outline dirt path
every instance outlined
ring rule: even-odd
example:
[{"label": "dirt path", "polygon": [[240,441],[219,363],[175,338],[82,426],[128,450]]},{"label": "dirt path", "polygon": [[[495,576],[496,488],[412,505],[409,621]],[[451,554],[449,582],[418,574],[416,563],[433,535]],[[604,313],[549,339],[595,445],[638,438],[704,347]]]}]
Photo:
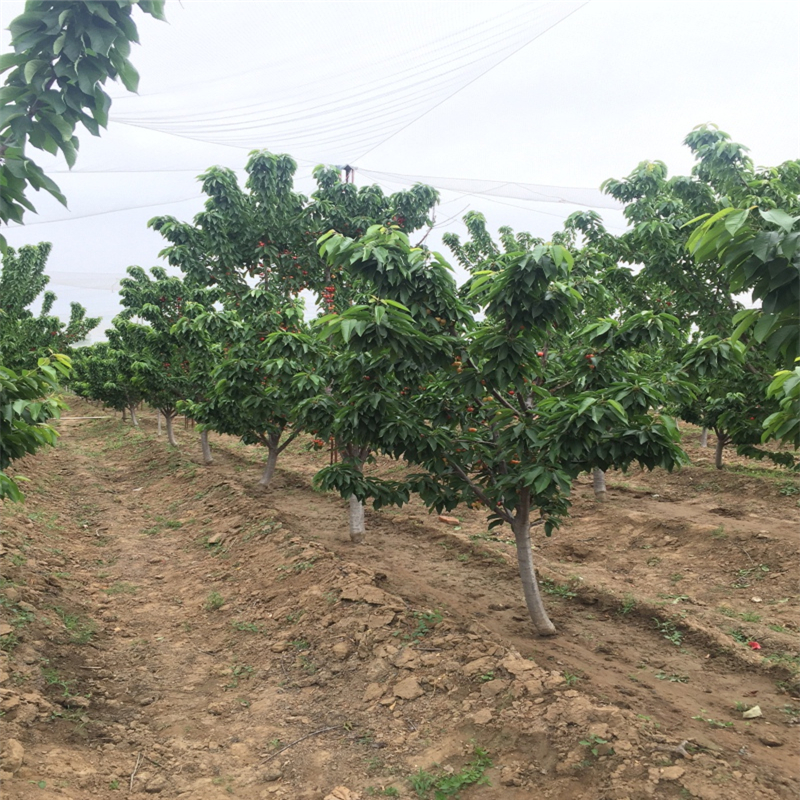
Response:
[{"label": "dirt path", "polygon": [[[187,431],[177,452],[153,436],[103,420],[63,422],[61,446],[26,463],[33,487],[25,507],[2,509],[4,579],[0,599],[10,630],[2,637],[9,664],[0,668],[0,703],[7,733],[4,791],[8,798],[121,796],[143,792],[167,797],[322,798],[339,785],[341,797],[416,796],[409,781],[421,767],[432,777],[460,774],[473,757],[471,739],[488,751],[494,765],[485,772],[493,785],[464,789],[464,798],[587,797],[794,797],[798,706],[787,693],[796,652],[796,587],[783,565],[796,565],[796,533],[789,501],[773,503],[759,490],[685,492],[690,475],[661,477],[657,493],[643,475],[611,489],[610,503],[600,507],[581,489],[569,526],[537,551],[559,637],[547,640],[531,637],[508,544],[489,539],[481,515],[465,510],[456,531],[416,507],[368,513],[369,541],[358,548],[344,540],[344,504],[309,488],[318,458],[297,448],[282,461],[276,487],[266,495],[257,491],[257,452],[217,438],[215,466],[202,468]],[[764,716],[747,723],[740,710],[758,703]],[[694,758],[687,760],[670,750],[685,739]],[[736,639],[761,643],[758,654]],[[760,658],[773,655],[772,670]]]}]

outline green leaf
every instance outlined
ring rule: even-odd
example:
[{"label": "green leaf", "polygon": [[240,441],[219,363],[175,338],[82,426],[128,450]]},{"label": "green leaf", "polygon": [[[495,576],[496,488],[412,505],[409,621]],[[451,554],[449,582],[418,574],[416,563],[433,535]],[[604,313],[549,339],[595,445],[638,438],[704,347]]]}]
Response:
[{"label": "green leaf", "polygon": [[114,65],[123,84],[128,91],[134,92],[138,92],[139,73],[130,61],[122,57],[115,60]]},{"label": "green leaf", "polygon": [[749,215],[749,210],[745,209],[737,210],[727,216],[724,224],[726,229],[731,235],[735,235],[746,223]]},{"label": "green leaf", "polygon": [[786,233],[790,233],[794,225],[800,218],[800,217],[793,217],[781,209],[773,209],[766,211],[761,210],[760,213],[763,219],[781,227]]},{"label": "green leaf", "polygon": [[627,420],[627,415],[623,407],[617,401],[612,399],[607,399],[607,404],[617,411],[622,420]]},{"label": "green leaf", "polygon": [[24,56],[14,53],[6,53],[1,55],[0,56],[0,72],[3,72],[23,62]]},{"label": "green leaf", "polygon": [[68,142],[71,138],[74,130],[74,125],[71,125],[62,115],[40,112],[41,118],[48,122],[60,133],[63,140]]},{"label": "green leaf", "polygon": [[578,409],[577,414],[581,415],[592,405],[597,402],[597,397],[586,397],[581,403]]},{"label": "green leaf", "polygon": [[43,60],[35,59],[26,63],[24,70],[24,79],[26,83],[30,84],[38,70],[49,65],[49,62]]},{"label": "green leaf", "polygon": [[753,335],[757,342],[761,343],[766,339],[773,328],[777,320],[777,315],[771,314],[764,314],[761,317],[755,327]]}]

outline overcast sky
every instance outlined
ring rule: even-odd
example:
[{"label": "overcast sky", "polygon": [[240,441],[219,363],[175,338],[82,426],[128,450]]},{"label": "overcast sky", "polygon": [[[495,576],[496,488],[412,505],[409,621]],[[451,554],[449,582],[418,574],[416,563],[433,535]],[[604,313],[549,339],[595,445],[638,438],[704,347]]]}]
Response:
[{"label": "overcast sky", "polygon": [[[142,44],[131,55],[142,77],[138,96],[112,84],[111,123],[98,139],[79,129],[81,146],[76,167],[69,174],[65,164],[35,150],[30,153],[58,182],[70,202],[68,211],[41,193],[32,198],[40,214],[27,216],[28,225],[5,230],[11,246],[50,240],[54,246],[48,269],[63,317],[70,300],[79,300],[108,324],[117,310],[114,288],[128,265],[153,266],[164,241],[145,226],[151,217],[166,213],[187,221],[203,207],[196,175],[215,163],[241,170],[252,148],[290,153],[298,162],[298,189],[311,192],[310,170],[318,163],[352,164],[366,173],[396,173],[403,177],[377,176],[387,192],[427,179],[475,179],[458,191],[443,191],[436,232],[464,230],[457,221],[467,208],[484,211],[494,228],[505,223],[547,237],[576,205],[481,195],[484,180],[596,189],[605,178],[626,176],[642,159],[666,161],[672,174],[687,173],[693,162],[681,139],[698,123],[713,122],[749,147],[757,164],[771,165],[800,156],[800,4],[794,0],[723,1],[719,0],[559,0],[555,2],[293,2],[168,0],[166,25],[135,11]],[[1,48],[8,51],[8,23],[23,10],[23,2],[3,0]],[[623,219],[617,210],[601,210],[610,226],[622,229]],[[585,202],[603,202],[596,191],[586,191]],[[356,172],[360,184],[374,179]]]}]

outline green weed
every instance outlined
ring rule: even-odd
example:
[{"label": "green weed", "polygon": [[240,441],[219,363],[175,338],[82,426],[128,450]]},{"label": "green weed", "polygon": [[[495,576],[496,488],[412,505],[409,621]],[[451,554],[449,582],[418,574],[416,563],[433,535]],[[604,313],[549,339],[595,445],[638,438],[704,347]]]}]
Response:
[{"label": "green weed", "polygon": [[485,774],[486,770],[492,767],[492,762],[485,750],[475,746],[473,752],[473,758],[470,763],[459,771],[448,774],[441,769],[434,773],[421,769],[407,779],[419,799],[424,800],[434,793],[434,800],[444,800],[449,797],[458,798],[462,789],[475,785],[488,785],[489,781]]},{"label": "green weed", "polygon": [[[596,758],[600,753],[599,746],[608,744],[609,741],[595,734],[591,734],[586,740],[581,740],[579,743],[588,749],[591,754]],[[610,752],[606,753],[610,755],[614,754],[614,750],[610,748]]]},{"label": "green weed", "polygon": [[637,600],[634,596],[630,594],[626,594],[623,599],[622,603],[619,610],[619,615],[625,615],[629,613],[634,610],[637,604]]},{"label": "green weed", "polygon": [[683,683],[689,683],[689,677],[673,673],[669,674],[662,672],[655,673],[655,677],[660,680],[665,680],[670,682]]},{"label": "green weed", "polygon": [[77,644],[87,644],[92,638],[96,631],[96,624],[91,620],[76,614],[69,613],[56,606],[53,610],[62,621],[66,629],[70,634],[70,642]]},{"label": "green weed", "polygon": [[693,716],[692,719],[703,721],[707,723],[712,727],[725,728],[732,728],[734,723],[730,721],[720,721],[709,717],[703,716],[707,713],[705,710],[701,710],[700,714]]},{"label": "green weed", "polygon": [[225,603],[224,597],[214,590],[208,596],[204,604],[204,608],[208,611],[215,611],[220,609]]},{"label": "green weed", "polygon": [[442,621],[443,617],[442,612],[435,608],[434,610],[425,612],[415,612],[414,617],[417,622],[417,626],[411,634],[410,638],[418,640],[430,633],[433,628]]},{"label": "green weed", "polygon": [[544,593],[557,596],[566,599],[576,598],[577,594],[569,585],[563,584],[559,584],[547,578],[540,578],[540,585]]},{"label": "green weed", "polygon": [[264,628],[256,623],[246,622],[235,620],[231,624],[236,630],[255,633],[264,633],[266,632]]},{"label": "green weed", "polygon": [[678,647],[682,645],[683,632],[677,628],[674,622],[670,620],[661,620],[657,618],[653,618],[656,627],[665,639],[674,645]]}]

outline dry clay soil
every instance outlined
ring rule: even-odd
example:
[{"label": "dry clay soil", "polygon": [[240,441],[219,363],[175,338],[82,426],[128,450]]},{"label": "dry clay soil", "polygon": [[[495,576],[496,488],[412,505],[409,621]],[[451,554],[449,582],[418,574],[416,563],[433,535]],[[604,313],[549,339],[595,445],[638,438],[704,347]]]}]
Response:
[{"label": "dry clay soil", "polygon": [[[345,503],[312,490],[312,477],[329,457],[298,442],[282,456],[273,488],[257,490],[262,452],[213,435],[214,465],[202,466],[196,432],[180,429],[180,448],[170,448],[146,413],[139,431],[95,407],[73,400],[57,448],[22,461],[27,502],[0,506],[0,705],[2,733],[2,795],[6,800],[143,796],[196,799],[424,797],[423,783],[465,780],[460,797],[469,798],[790,798],[798,795],[798,482],[787,473],[729,457],[725,471],[716,471],[694,428],[684,434],[693,465],[676,472],[609,474],[608,502],[596,503],[587,478],[575,486],[572,516],[550,540],[534,528],[536,564],[559,636],[537,639],[527,619],[507,530],[488,533],[484,512],[457,508],[457,526],[430,516],[420,504],[367,513],[368,537],[362,546],[348,542]],[[403,467],[383,460],[370,469],[391,476]]]}]

